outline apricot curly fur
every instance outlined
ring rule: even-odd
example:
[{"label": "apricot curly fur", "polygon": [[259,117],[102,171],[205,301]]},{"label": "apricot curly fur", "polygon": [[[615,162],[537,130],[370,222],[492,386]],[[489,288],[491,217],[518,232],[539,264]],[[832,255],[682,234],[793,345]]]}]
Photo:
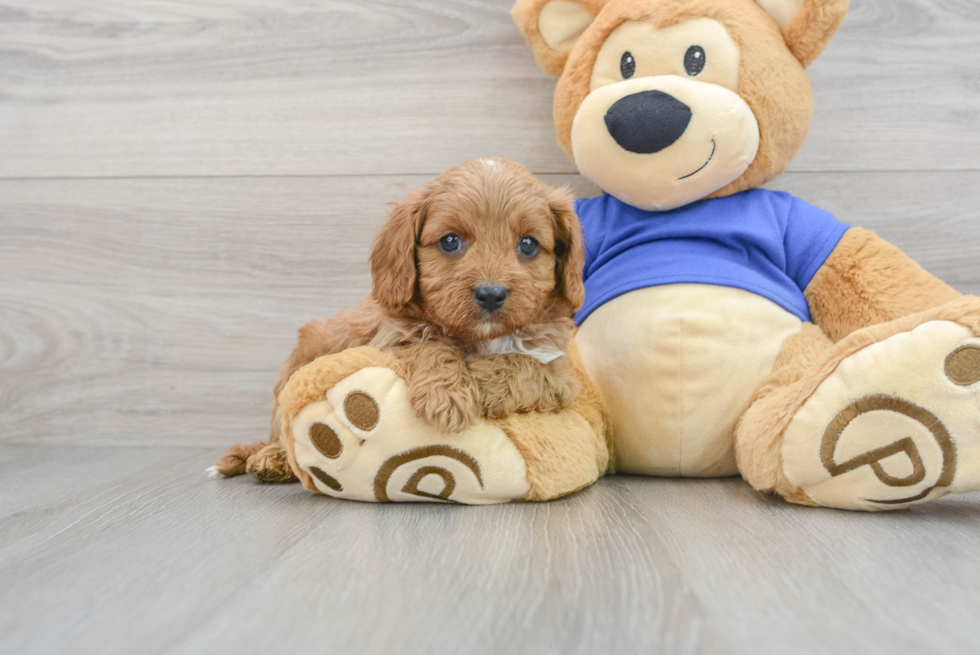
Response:
[{"label": "apricot curly fur", "polygon": [[482,417],[480,391],[461,351],[452,344],[437,342],[416,344],[396,351],[397,355],[407,366],[408,385],[410,401],[418,416],[442,432],[461,432],[469,428]]},{"label": "apricot curly fur", "polygon": [[292,471],[285,450],[278,443],[268,445],[247,460],[246,472],[255,479],[267,483],[283,483],[292,482],[297,479]]},{"label": "apricot curly fur", "polygon": [[232,477],[246,473],[247,462],[250,457],[261,450],[266,446],[266,442],[256,442],[251,444],[243,444],[235,445],[228,449],[216,464],[216,472],[226,477]]},{"label": "apricot curly fur", "polygon": [[506,354],[480,357],[471,361],[469,366],[472,376],[481,392],[483,414],[489,418],[500,419],[515,413],[539,412],[546,413],[555,412],[569,408],[580,386],[579,382],[569,375],[568,358],[564,357],[544,365],[523,355]]}]

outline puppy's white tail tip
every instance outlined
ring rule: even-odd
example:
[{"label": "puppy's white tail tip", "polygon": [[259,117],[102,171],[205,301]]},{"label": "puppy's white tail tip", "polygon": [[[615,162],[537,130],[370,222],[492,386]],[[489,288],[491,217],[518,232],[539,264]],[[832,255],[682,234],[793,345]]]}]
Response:
[{"label": "puppy's white tail tip", "polygon": [[219,471],[217,466],[210,466],[205,471],[206,476],[211,479],[217,479],[223,477]]}]

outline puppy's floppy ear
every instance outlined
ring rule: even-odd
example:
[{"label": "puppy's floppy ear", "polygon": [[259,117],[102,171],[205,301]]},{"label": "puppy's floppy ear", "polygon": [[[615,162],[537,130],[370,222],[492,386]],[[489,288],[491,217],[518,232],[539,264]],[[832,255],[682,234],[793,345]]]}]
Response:
[{"label": "puppy's floppy ear", "polygon": [[416,248],[424,220],[427,196],[424,190],[420,190],[399,201],[390,204],[387,220],[376,236],[370,257],[374,297],[382,307],[392,313],[401,314],[412,309],[416,291],[417,275]]},{"label": "puppy's floppy ear", "polygon": [[555,293],[565,299],[575,311],[581,308],[585,299],[585,291],[583,283],[583,271],[585,259],[580,224],[574,211],[573,198],[568,189],[555,189],[549,196],[549,204],[555,219],[556,228],[555,233],[555,251],[556,263],[555,267],[556,285]]},{"label": "puppy's floppy ear", "polygon": [[783,32],[784,39],[790,50],[805,68],[819,57],[843,21],[849,6],[849,0],[755,0],[765,11],[776,20]]},{"label": "puppy's floppy ear", "polygon": [[592,23],[596,16],[609,0],[518,0],[512,8],[512,17],[532,49],[539,66],[548,73],[556,76],[561,74],[570,52],[578,38]]}]

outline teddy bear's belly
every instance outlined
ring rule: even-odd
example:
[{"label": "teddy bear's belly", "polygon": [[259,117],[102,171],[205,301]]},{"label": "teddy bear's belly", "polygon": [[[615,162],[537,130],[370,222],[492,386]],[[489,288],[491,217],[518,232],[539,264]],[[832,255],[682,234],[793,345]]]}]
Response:
[{"label": "teddy bear's belly", "polygon": [[612,418],[617,468],[620,472],[667,476],[720,476],[737,474],[733,444],[734,427],[766,375],[771,372],[785,338],[801,329],[801,320],[767,299],[744,290],[702,284],[677,284],[640,289],[615,298],[592,313],[577,332],[576,341],[586,368],[600,388]]}]

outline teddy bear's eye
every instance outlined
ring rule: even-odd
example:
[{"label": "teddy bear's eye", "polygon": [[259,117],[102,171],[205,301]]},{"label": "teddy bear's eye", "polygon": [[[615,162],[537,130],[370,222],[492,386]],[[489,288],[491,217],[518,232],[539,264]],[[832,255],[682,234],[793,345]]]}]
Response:
[{"label": "teddy bear's eye", "polygon": [[636,66],[636,62],[630,51],[625,51],[621,58],[620,70],[623,78],[625,79],[629,79],[635,74]]},{"label": "teddy bear's eye", "polygon": [[686,52],[684,60],[684,64],[686,71],[690,76],[694,77],[700,74],[703,70],[706,64],[706,55],[704,49],[699,46],[691,46]]}]

